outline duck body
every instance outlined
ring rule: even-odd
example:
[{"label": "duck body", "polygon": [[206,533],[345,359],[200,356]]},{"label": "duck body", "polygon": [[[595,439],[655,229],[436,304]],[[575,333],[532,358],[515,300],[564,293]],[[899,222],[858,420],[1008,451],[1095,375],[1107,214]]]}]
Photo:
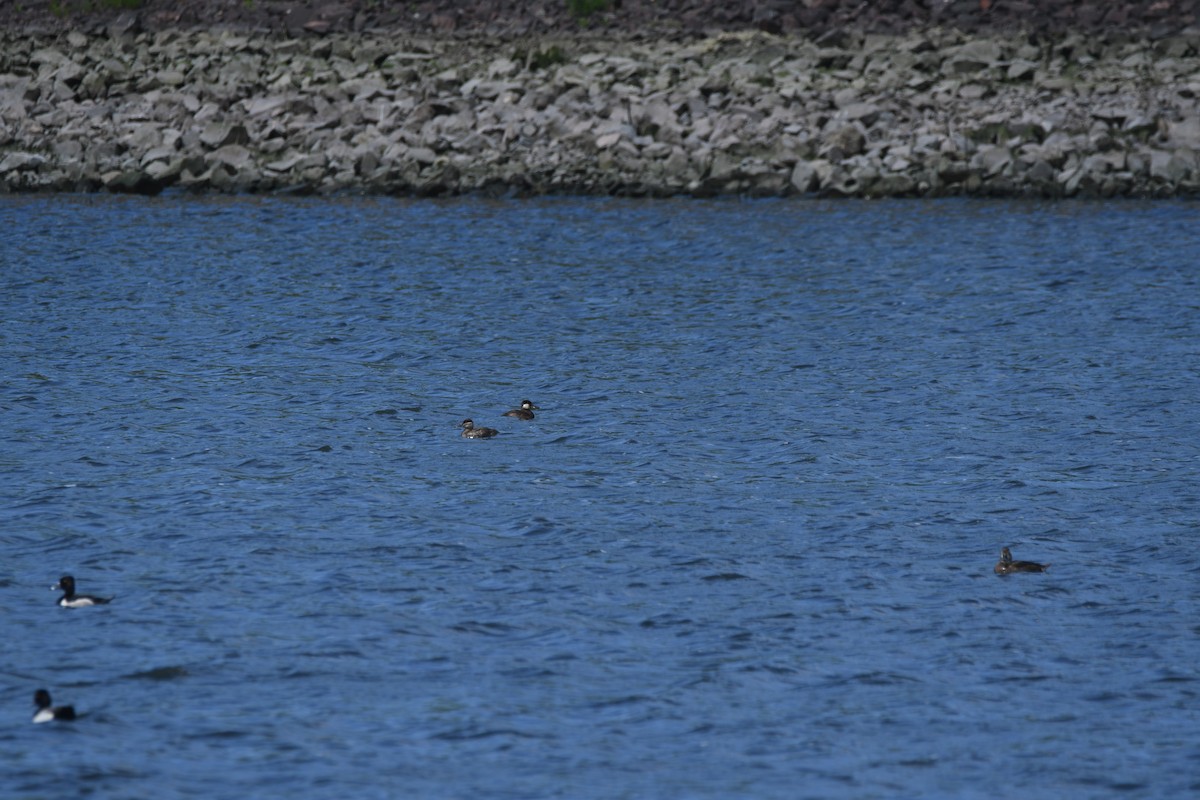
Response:
[{"label": "duck body", "polygon": [[494,429],[485,427],[475,427],[472,419],[465,419],[461,424],[463,430],[461,435],[465,438],[490,438],[498,435],[498,431]]},{"label": "duck body", "polygon": [[31,720],[35,723],[44,723],[52,721],[70,721],[75,719],[76,715],[73,706],[53,706],[50,694],[44,689],[40,689],[35,692],[34,701],[37,710]]},{"label": "duck body", "polygon": [[532,410],[540,409],[529,400],[523,400],[518,408],[505,412],[502,416],[515,418],[523,420],[531,420],[535,418]]},{"label": "duck body", "polygon": [[69,575],[64,575],[52,589],[64,591],[64,595],[57,601],[59,606],[67,608],[76,608],[92,606],[108,603],[113,599],[77,594],[75,588],[75,579]]},{"label": "duck body", "polygon": [[1023,572],[1038,573],[1046,571],[1050,565],[1024,561],[1013,561],[1009,547],[1002,548],[1000,561],[995,565],[994,570],[995,574],[1004,575],[1012,573]]}]

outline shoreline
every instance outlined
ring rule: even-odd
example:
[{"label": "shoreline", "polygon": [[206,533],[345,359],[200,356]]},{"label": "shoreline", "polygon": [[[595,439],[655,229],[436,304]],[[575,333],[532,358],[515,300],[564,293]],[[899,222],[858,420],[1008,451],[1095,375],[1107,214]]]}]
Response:
[{"label": "shoreline", "polygon": [[496,194],[889,197],[1191,197],[1200,195],[1200,33],[1186,31],[1157,39],[1083,35],[983,35],[936,29],[888,35],[842,31],[816,39],[759,32],[724,32],[704,38],[647,39],[582,32],[509,38],[357,33],[298,38],[225,30],[161,30],[149,33],[0,33],[0,192],[201,192],[417,195]]}]

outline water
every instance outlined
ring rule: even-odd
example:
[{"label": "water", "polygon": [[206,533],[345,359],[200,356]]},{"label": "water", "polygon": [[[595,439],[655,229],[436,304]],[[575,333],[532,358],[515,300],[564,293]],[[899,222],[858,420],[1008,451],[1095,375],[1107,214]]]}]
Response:
[{"label": "water", "polygon": [[[1200,565],[1196,545],[1200,443],[1200,209],[1187,203],[1041,204],[944,202],[445,201],[27,197],[0,199],[2,393],[0,771],[8,797],[501,798],[1167,798],[1200,792]],[[49,588],[63,572],[116,601],[103,609],[58,610]],[[75,724],[30,726],[32,691],[43,686],[83,715]],[[1046,575],[993,576],[1000,547],[1053,566]],[[464,416],[503,432],[486,442],[458,436]],[[532,423],[500,417],[526,397],[543,408]]]}]

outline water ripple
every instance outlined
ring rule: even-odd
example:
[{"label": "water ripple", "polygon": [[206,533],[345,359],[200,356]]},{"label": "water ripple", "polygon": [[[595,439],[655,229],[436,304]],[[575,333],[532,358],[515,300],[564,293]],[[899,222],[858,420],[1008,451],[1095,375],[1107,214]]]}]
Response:
[{"label": "water ripple", "polygon": [[[5,414],[0,538],[10,566],[0,585],[0,632],[6,643],[5,703],[17,721],[38,687],[82,710],[79,723],[0,735],[15,792],[36,795],[53,781],[99,795],[322,797],[334,782],[353,795],[532,797],[1045,797],[1057,792],[1179,798],[1196,792],[1180,731],[1190,730],[1197,691],[1197,466],[1200,462],[1196,210],[1188,204],[859,203],[550,201],[440,201],[136,198],[0,198],[4,266],[0,398]],[[98,609],[57,609],[49,587],[64,572],[118,601]],[[1053,567],[1047,574],[994,576],[1000,548]],[[502,433],[495,440],[463,440],[457,424],[467,416]],[[526,397],[543,409],[528,423],[500,416]]]}]

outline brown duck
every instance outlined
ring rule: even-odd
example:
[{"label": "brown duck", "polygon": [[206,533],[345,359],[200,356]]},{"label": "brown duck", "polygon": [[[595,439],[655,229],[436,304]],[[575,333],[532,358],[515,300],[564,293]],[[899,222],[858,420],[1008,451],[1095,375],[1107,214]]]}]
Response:
[{"label": "brown duck", "polygon": [[461,424],[462,430],[462,436],[466,438],[490,438],[497,435],[498,431],[494,429],[486,427],[475,427],[472,419],[466,419]]},{"label": "brown duck", "polygon": [[1013,561],[1009,547],[1002,548],[1000,561],[994,566],[994,572],[999,575],[1004,575],[1019,572],[1045,572],[1050,565],[1024,561]]}]

